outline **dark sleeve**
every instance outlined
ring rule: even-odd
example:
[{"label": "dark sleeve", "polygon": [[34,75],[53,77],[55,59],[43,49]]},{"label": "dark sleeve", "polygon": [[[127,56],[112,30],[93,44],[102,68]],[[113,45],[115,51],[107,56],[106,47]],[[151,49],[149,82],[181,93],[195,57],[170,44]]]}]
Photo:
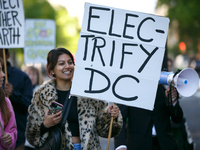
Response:
[{"label": "dark sleeve", "polygon": [[23,77],[23,82],[19,83],[22,85],[13,85],[13,94],[10,96],[13,102],[19,103],[23,106],[28,107],[31,103],[31,101],[33,93],[33,91],[32,93],[33,89],[31,81],[28,76],[24,75],[22,75]]},{"label": "dark sleeve", "polygon": [[[158,85],[157,96],[159,95],[163,96],[161,98],[163,99],[164,97],[166,107],[168,108],[169,114],[171,118],[174,121],[172,122],[179,123],[182,121],[183,117],[183,113],[182,109],[179,104],[179,103],[178,99],[177,102],[175,106],[174,107],[172,103],[168,103],[169,101],[168,96],[167,98],[165,94],[165,90],[166,90],[162,84],[160,84]],[[156,106],[156,103],[159,103],[159,100],[156,100],[155,104]]]},{"label": "dark sleeve", "polygon": [[40,134],[41,136],[45,133],[49,131],[49,128],[46,128],[42,122],[40,129]]},{"label": "dark sleeve", "polygon": [[175,106],[169,106],[171,117],[172,121],[176,123],[180,123],[183,119],[183,113],[182,109],[179,104],[179,102],[178,100]]}]

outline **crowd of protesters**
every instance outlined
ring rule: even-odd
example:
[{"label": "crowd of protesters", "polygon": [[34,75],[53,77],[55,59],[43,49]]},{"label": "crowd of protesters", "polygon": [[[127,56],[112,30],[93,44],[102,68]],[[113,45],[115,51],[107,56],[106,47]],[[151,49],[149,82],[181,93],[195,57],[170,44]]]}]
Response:
[{"label": "crowd of protesters", "polygon": [[[8,49],[5,49],[5,55],[7,70],[6,69],[7,77],[5,77],[4,71],[3,50],[0,48],[0,122],[3,129],[0,130],[0,149],[21,150],[33,150],[44,145],[45,141],[49,135],[50,128],[58,126],[62,118],[62,110],[50,116],[48,112],[52,102],[55,101],[63,105],[70,90],[75,66],[75,61],[73,56],[70,51],[64,48],[58,48],[50,51],[47,57],[47,74],[50,80],[44,83],[42,76],[37,68],[32,66],[23,71],[12,66],[8,60],[10,55]],[[116,150],[180,150],[175,140],[171,130],[170,123],[171,119],[176,123],[180,123],[183,119],[183,113],[179,103],[179,95],[175,87],[171,87],[167,89],[162,85],[158,85],[155,103],[153,111],[146,110],[139,108],[118,104],[114,106],[104,101],[78,96],[73,96],[71,105],[65,126],[61,148],[65,150],[102,150],[98,136],[107,138],[109,133],[109,128],[111,117],[113,117],[112,133],[111,137],[114,137]]]}]

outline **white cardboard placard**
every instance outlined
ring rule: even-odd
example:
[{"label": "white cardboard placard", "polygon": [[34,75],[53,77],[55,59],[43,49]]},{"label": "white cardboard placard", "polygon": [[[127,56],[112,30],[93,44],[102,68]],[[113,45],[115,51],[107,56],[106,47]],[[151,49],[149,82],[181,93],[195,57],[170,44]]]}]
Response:
[{"label": "white cardboard placard", "polygon": [[148,14],[104,6],[85,3],[85,9],[81,32],[77,49],[74,75],[72,85],[71,94],[103,100],[146,109],[153,110],[156,93],[164,54],[169,22],[168,18]]},{"label": "white cardboard placard", "polygon": [[22,0],[6,0],[4,1],[0,1],[0,48],[23,48],[24,46],[24,10]]}]

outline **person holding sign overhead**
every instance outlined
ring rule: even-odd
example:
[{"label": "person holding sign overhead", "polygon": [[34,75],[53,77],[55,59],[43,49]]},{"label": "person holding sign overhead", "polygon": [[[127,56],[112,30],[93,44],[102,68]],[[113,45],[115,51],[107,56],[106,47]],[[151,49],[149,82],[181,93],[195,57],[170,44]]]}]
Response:
[{"label": "person holding sign overhead", "polygon": [[[22,71],[12,66],[10,62],[8,60],[7,63],[7,72],[8,82],[4,82],[2,87],[3,87],[4,90],[6,95],[10,97],[9,98],[12,104],[15,114],[15,115],[17,126],[18,135],[16,145],[16,150],[22,150],[24,149],[25,135],[25,131],[27,119],[28,107],[30,105],[32,96],[32,86],[31,81],[27,74],[26,74]],[[10,55],[8,49],[5,49],[6,59],[5,57],[6,60],[9,59]],[[3,51],[4,50],[0,49],[0,57],[3,58]],[[2,64],[2,66],[4,70],[4,66]]]},{"label": "person holding sign overhead", "polygon": [[[53,49],[48,53],[47,60],[47,75],[52,79],[38,88],[34,94],[32,101],[32,103],[29,107],[29,114],[27,126],[26,131],[26,137],[30,144],[36,147],[41,147],[44,143],[48,136],[48,132],[51,127],[58,125],[61,120],[62,112],[60,111],[55,114],[51,115],[48,114],[49,108],[52,102],[55,101],[63,105],[67,95],[70,91],[74,70],[75,65],[73,55],[67,49],[63,48],[56,48],[58,49]],[[100,150],[101,148],[98,135],[106,138],[108,137],[111,115],[114,119],[112,127],[112,137],[118,135],[121,129],[122,125],[122,117],[119,108],[116,106],[108,106],[108,102],[79,96],[72,96],[72,102],[66,122],[64,131],[62,144],[61,149],[80,150],[90,150],[88,149],[96,150]]]},{"label": "person holding sign overhead", "polygon": [[[179,150],[171,130],[170,121],[171,120],[176,123],[180,123],[183,119],[183,113],[182,109],[179,104],[179,95],[175,87],[171,86],[167,89],[161,84],[159,84],[157,90],[155,102],[153,111],[143,109],[119,104],[118,105],[122,113],[124,123],[121,131],[119,135],[114,138],[115,146],[116,150]],[[128,119],[128,126],[127,123],[127,117]]]},{"label": "person holding sign overhead", "polygon": [[14,150],[17,138],[17,128],[16,124],[15,115],[13,110],[12,105],[10,101],[6,96],[5,98],[5,94],[2,88],[2,83],[4,79],[5,75],[2,70],[2,60],[0,57],[0,127],[1,125],[0,132],[0,148],[1,150],[8,149],[8,146],[10,150]]}]

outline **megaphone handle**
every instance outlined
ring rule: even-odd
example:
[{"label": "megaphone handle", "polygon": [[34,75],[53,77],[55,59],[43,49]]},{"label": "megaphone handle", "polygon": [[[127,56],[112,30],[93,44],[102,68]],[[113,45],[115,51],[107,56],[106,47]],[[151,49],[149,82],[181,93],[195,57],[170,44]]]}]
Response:
[{"label": "megaphone handle", "polygon": [[172,93],[171,95],[172,91],[171,93],[172,87],[171,89],[172,85],[172,83],[171,81],[169,88],[168,99],[167,97],[168,101],[168,106],[172,106]]},{"label": "megaphone handle", "polygon": [[[168,99],[168,106],[172,106],[173,105],[172,98],[172,93],[171,95],[172,92],[172,88],[173,84],[172,81],[169,85],[170,90],[169,88]],[[180,69],[179,69],[174,73],[173,78],[182,70]],[[177,91],[177,99],[176,97],[177,101],[179,98],[179,94]]]},{"label": "megaphone handle", "polygon": [[[173,103],[176,101],[174,100],[178,101],[179,97],[179,93],[178,93],[176,88],[174,87],[172,83],[170,83],[168,95],[167,100],[168,101],[167,104],[169,106],[173,106]],[[175,88],[176,92],[176,96],[174,97],[172,97],[172,87]]]}]

